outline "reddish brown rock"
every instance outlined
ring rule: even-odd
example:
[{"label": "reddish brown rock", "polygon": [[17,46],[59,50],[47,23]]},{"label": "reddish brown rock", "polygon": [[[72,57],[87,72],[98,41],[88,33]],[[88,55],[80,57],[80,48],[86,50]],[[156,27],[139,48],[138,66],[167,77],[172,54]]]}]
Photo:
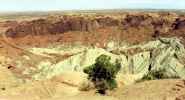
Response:
[{"label": "reddish brown rock", "polygon": [[89,32],[97,29],[98,27],[99,29],[99,23],[95,20],[86,19],[82,17],[71,17],[67,18],[65,17],[58,20],[56,22],[52,22],[47,19],[41,19],[25,22],[23,22],[13,27],[9,28],[6,32],[7,36],[14,37],[22,37],[30,34],[31,35],[39,35],[50,34],[54,34],[61,33],[69,31],[89,31]]},{"label": "reddish brown rock", "polygon": [[[131,40],[137,42],[143,40],[141,41],[149,40],[153,38],[156,38],[160,36],[165,36],[163,37],[170,36],[185,37],[184,32],[185,34],[185,17],[170,13],[135,13],[131,14],[127,13],[124,16],[124,14],[119,17],[112,15],[108,16],[104,15],[100,16],[96,15],[90,16],[85,15],[81,16],[77,16],[65,15],[55,18],[56,17],[51,17],[43,19],[39,19],[31,21],[25,21],[10,27],[6,32],[7,36],[12,37],[23,37],[29,35],[37,35],[35,36],[49,34],[49,35],[54,34],[61,34],[72,31],[83,32],[83,33],[87,32],[98,33],[95,31],[99,30],[101,32],[97,32],[101,35],[94,34],[97,36],[86,37],[88,36],[78,35],[80,40],[81,39],[86,40],[88,39],[93,40],[90,38],[94,37],[99,38],[99,36],[103,36],[109,38],[107,39],[111,39],[108,37],[115,38],[119,38],[119,40]],[[112,28],[110,27],[117,27],[117,29],[111,30]],[[71,35],[70,33],[71,37],[73,37],[72,33]]]}]

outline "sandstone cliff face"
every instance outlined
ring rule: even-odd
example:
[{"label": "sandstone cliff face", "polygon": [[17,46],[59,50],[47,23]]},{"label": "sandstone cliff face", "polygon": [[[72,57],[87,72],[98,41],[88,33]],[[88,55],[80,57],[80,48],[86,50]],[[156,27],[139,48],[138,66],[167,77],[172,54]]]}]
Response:
[{"label": "sandstone cliff face", "polygon": [[12,27],[18,24],[18,22],[16,21],[6,21],[4,22],[0,22],[0,27]]},{"label": "sandstone cliff face", "polygon": [[[6,35],[10,37],[23,37],[28,35],[39,36],[45,35],[58,34],[63,35],[62,37],[68,37],[69,34],[62,34],[71,31],[78,31],[83,33],[87,32],[96,33],[100,34],[96,38],[97,40],[101,40],[103,39],[99,36],[109,37],[107,39],[119,37],[120,41],[126,40],[134,41],[134,43],[145,41],[148,41],[154,38],[158,38],[159,36],[166,37],[170,37],[174,36],[179,37],[185,37],[184,33],[185,31],[185,17],[174,14],[169,13],[163,14],[165,13],[145,13],[129,14],[128,12],[128,14],[117,16],[112,15],[108,16],[103,15],[101,16],[96,15],[92,16],[78,16],[64,15],[59,17],[55,17],[40,19],[35,20],[31,21],[26,21],[22,22],[10,27],[6,32]],[[92,38],[91,40],[93,40],[93,38],[89,34],[86,38],[85,35],[76,35],[76,33],[74,34],[70,34],[70,36],[75,37],[81,38],[81,40],[84,40],[88,38]],[[113,30],[112,31],[112,27],[117,27],[117,29]],[[97,32],[97,30],[102,30],[103,28],[103,31],[99,31]],[[75,32],[70,32],[73,33]],[[61,39],[64,40],[63,38]]]},{"label": "sandstone cliff face", "polygon": [[133,28],[139,31],[140,30],[145,30],[149,29],[148,32],[149,33],[153,33],[155,34],[157,32],[161,34],[166,33],[171,31],[173,23],[175,23],[175,18],[176,20],[175,16],[171,17],[173,16],[160,16],[144,15],[127,15],[125,19],[122,22],[122,24],[125,30],[130,30],[128,29]]},{"label": "sandstone cliff face", "polygon": [[65,18],[61,18],[55,22],[52,22],[47,19],[41,19],[35,20],[28,22],[23,22],[19,24],[14,27],[9,28],[6,32],[7,36],[14,37],[23,37],[30,34],[33,35],[39,35],[50,34],[54,34],[61,33],[69,31],[88,31],[90,32],[99,28],[99,23],[95,20],[88,19],[81,17],[69,17]]}]

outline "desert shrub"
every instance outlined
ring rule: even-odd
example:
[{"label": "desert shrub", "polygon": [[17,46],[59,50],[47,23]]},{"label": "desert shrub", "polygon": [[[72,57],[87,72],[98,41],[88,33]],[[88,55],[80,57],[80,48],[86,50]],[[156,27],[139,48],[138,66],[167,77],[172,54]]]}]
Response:
[{"label": "desert shrub", "polygon": [[149,71],[146,75],[144,75],[142,79],[137,81],[138,82],[144,81],[147,80],[154,80],[161,79],[165,79],[174,78],[172,79],[181,78],[179,76],[175,75],[172,76],[168,75],[166,69],[162,68],[161,68],[157,70],[153,70]]},{"label": "desert shrub", "polygon": [[111,63],[110,60],[111,58],[109,56],[105,55],[101,55],[96,59],[95,64],[92,65],[83,69],[84,73],[88,74],[88,79],[94,83],[95,88],[97,88],[97,91],[102,94],[105,94],[106,90],[111,90],[117,87],[117,83],[115,79],[116,78],[116,74],[118,73],[121,68],[121,65],[117,59],[115,63]]}]

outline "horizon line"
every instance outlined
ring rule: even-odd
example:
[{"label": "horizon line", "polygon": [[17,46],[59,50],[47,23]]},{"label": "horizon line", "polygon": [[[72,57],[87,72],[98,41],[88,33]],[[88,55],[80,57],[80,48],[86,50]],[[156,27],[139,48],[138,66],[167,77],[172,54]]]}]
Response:
[{"label": "horizon line", "polygon": [[147,10],[145,11],[150,10],[162,10],[171,11],[169,10],[175,11],[176,9],[176,11],[180,10],[184,10],[185,12],[185,8],[175,8],[177,9],[173,8],[93,8],[91,9],[59,9],[53,10],[55,9],[51,10],[53,9],[49,10],[51,9],[45,10],[21,10],[23,11],[19,10],[14,10],[0,11],[0,13],[12,13],[16,12],[14,13],[29,12],[55,12],[70,11],[97,11],[106,10],[104,11],[109,10]]}]

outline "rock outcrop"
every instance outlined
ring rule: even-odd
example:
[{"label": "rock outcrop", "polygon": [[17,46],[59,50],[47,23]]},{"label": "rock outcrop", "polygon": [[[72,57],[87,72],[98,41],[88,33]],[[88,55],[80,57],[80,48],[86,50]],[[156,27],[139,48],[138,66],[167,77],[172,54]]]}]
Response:
[{"label": "rock outcrop", "polygon": [[[12,26],[6,31],[6,35],[10,37],[23,37],[29,35],[33,35],[33,36],[37,35],[58,34],[62,34],[66,32],[73,31],[77,31],[85,33],[85,32],[89,32],[101,34],[106,37],[112,38],[113,37],[119,36],[120,40],[125,40],[130,39],[131,41],[135,41],[138,42],[135,40],[142,41],[146,41],[160,36],[167,37],[184,37],[185,28],[185,24],[184,17],[174,14],[169,13],[165,14],[155,13],[146,13],[128,14],[124,13],[126,14],[120,15],[122,17],[112,15],[108,16],[100,16],[96,15],[88,16],[77,16],[65,15],[58,17],[51,17],[39,19],[31,21],[27,21],[21,22]],[[118,28],[111,30],[115,32],[114,33],[110,31],[112,27],[116,27]],[[81,38],[92,38],[90,37],[85,37],[79,35],[78,37]],[[96,31],[100,29],[104,29],[105,31]],[[71,34],[71,35],[76,37],[76,36]],[[66,34],[65,33],[64,38]]]},{"label": "rock outcrop", "polygon": [[[27,65],[27,69],[23,72],[23,76],[24,74],[30,76],[35,80],[40,80],[53,77],[67,71],[68,72],[74,72],[72,71],[82,72],[83,68],[93,64],[95,60],[99,55],[104,54],[111,56],[113,63],[116,59],[120,59],[122,64],[122,69],[120,73],[124,76],[125,75],[131,75],[133,79],[133,81],[141,78],[150,71],[153,70],[157,70],[161,68],[166,69],[169,76],[178,76],[184,79],[185,79],[185,69],[184,64],[185,62],[184,57],[185,50],[183,45],[181,44],[179,39],[175,38],[159,38],[158,40],[149,42],[149,43],[137,45],[130,46],[121,48],[121,47],[115,50],[109,52],[104,49],[100,48],[85,48],[79,47],[82,49],[73,49],[65,51],[61,51],[58,49],[49,49],[35,48],[30,50],[35,53],[39,53],[41,55],[45,55],[45,57],[48,53],[48,56],[53,57],[53,59],[57,59],[57,54],[59,59],[59,60],[54,61],[44,60],[39,62],[34,66],[38,66],[32,70]],[[70,54],[74,54],[72,55],[67,57],[63,59],[62,60],[60,55],[65,54],[65,53]],[[26,65],[25,65],[19,61],[17,61],[17,68],[21,68],[21,66],[22,66],[26,67]],[[38,70],[35,73],[34,70]],[[30,57],[25,57],[28,58]]]},{"label": "rock outcrop", "polygon": [[96,20],[92,20],[88,18],[78,17],[70,17],[70,16],[66,18],[61,17],[59,20],[55,21],[54,22],[47,19],[41,19],[25,22],[23,22],[7,30],[6,34],[10,37],[23,37],[27,35],[37,35],[52,34],[63,33],[69,31],[88,31],[90,32],[99,28],[99,24]]}]

